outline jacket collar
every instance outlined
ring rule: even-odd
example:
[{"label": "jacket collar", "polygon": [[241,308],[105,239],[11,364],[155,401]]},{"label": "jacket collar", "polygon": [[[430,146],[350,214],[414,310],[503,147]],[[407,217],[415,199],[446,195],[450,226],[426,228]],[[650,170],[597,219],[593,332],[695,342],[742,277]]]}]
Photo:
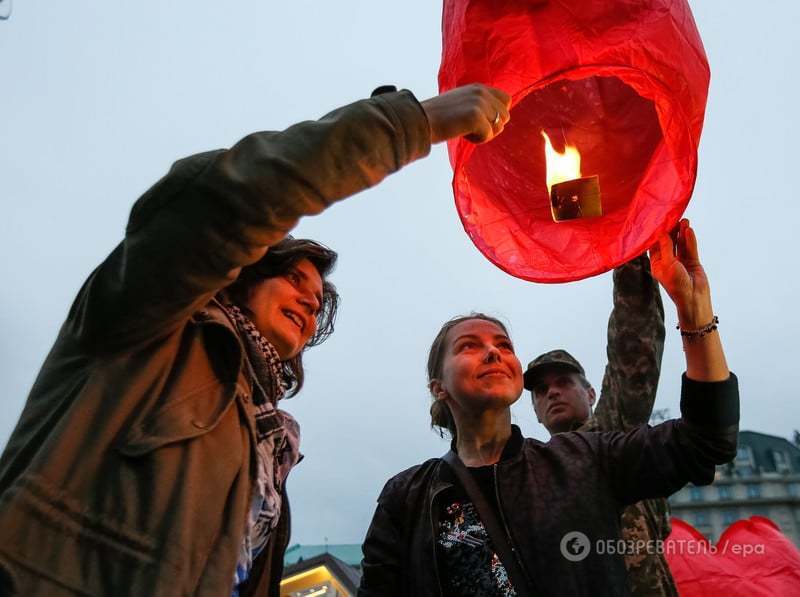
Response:
[{"label": "jacket collar", "polygon": [[235,323],[223,308],[218,298],[214,297],[207,304],[192,315],[192,321],[204,327],[207,342],[211,342],[217,346],[217,350],[211,351],[212,363],[215,367],[215,371],[221,380],[235,381],[243,369],[245,361],[245,351],[242,341]]}]

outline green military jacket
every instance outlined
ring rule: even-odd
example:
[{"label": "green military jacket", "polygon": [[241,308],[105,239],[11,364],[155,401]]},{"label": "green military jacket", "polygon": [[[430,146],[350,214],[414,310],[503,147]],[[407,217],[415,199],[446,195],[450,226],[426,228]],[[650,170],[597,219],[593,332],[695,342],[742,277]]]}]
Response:
[{"label": "green military jacket", "polygon": [[409,92],[386,94],[339,109],[317,121],[300,123],[282,132],[253,133],[228,150],[205,153],[181,160],[133,206],[124,240],[90,276],[81,289],[36,380],[22,414],[0,460],[0,591],[29,595],[229,596],[252,493],[256,459],[250,384],[242,364],[243,348],[232,324],[213,301],[216,293],[236,279],[241,268],[259,259],[271,245],[281,240],[303,215],[317,214],[330,204],[370,186],[430,150],[430,131],[423,109]]},{"label": "green military jacket", "polygon": [[[651,276],[648,258],[644,255],[614,270],[614,306],[609,320],[607,349],[608,361],[602,385],[601,395],[593,416],[580,429],[586,431],[626,431],[648,423],[655,402],[664,343],[664,313],[657,282]],[[659,542],[670,534],[669,509],[667,499],[650,499],[626,507],[621,517],[622,537],[625,542],[625,559],[631,592],[638,596],[678,596],[675,584],[664,556],[658,553]]]}]

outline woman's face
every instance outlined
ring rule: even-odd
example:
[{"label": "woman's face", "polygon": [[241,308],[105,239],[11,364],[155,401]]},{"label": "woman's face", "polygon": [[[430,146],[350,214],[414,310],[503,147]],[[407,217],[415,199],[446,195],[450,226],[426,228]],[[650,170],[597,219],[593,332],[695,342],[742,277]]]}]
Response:
[{"label": "woman's face", "polygon": [[521,396],[523,385],[521,365],[515,354],[511,340],[497,324],[481,319],[471,319],[459,323],[447,332],[441,378],[431,385],[435,399],[447,399],[452,409],[473,412],[493,408],[507,408]]},{"label": "woman's face", "polygon": [[246,305],[253,314],[253,322],[264,337],[274,345],[282,361],[291,359],[301,351],[317,329],[316,315],[322,303],[322,279],[314,265],[307,258],[298,262],[286,273],[281,276],[266,279],[258,285],[252,293]]}]

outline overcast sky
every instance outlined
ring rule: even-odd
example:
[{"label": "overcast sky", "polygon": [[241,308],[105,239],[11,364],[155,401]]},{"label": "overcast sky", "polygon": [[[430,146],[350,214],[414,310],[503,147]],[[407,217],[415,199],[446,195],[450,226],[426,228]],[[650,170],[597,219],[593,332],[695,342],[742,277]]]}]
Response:
[{"label": "overcast sky", "polygon": [[[181,156],[230,145],[251,131],[282,128],[368,95],[380,83],[412,89],[421,100],[435,94],[440,51],[440,5],[432,0],[378,1],[213,2],[205,0],[158,2],[16,0],[10,20],[0,22],[0,311],[0,447],[12,431],[33,380],[82,281],[121,239],[131,204]],[[307,383],[302,393],[285,405],[302,423],[304,460],[289,478],[295,542],[356,543],[362,540],[383,482],[400,470],[445,451],[448,445],[430,430],[424,365],[429,344],[443,320],[476,309],[507,319],[522,363],[545,350],[564,346],[585,364],[590,381],[599,386],[605,364],[605,332],[611,301],[610,273],[576,283],[546,287],[512,278],[490,264],[467,239],[455,212],[445,147],[436,146],[427,160],[414,164],[377,187],[301,223],[295,233],[320,240],[340,252],[340,264],[333,278],[343,297],[336,333],[326,344],[307,353]],[[800,426],[797,262],[800,213],[796,161],[800,122],[797,114],[800,4],[795,0],[754,2],[708,0],[691,2],[711,65],[712,79],[695,194],[687,212],[697,231],[730,366],[739,375],[742,395],[742,428],[788,437]],[[673,305],[667,303],[667,345],[657,406],[678,415],[679,377],[684,367]],[[525,395],[513,409],[515,421],[528,436],[546,439]]]}]

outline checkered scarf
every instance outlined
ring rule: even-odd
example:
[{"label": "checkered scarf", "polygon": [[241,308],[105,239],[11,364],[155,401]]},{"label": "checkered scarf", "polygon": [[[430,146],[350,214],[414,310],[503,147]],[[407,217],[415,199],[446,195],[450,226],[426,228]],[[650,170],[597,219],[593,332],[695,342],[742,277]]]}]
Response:
[{"label": "checkered scarf", "polygon": [[245,344],[250,363],[254,370],[256,380],[261,386],[263,391],[269,388],[269,394],[260,398],[276,402],[284,396],[287,385],[284,378],[283,365],[275,348],[258,330],[255,325],[236,305],[228,304],[224,306],[228,313],[235,321]]},{"label": "checkered scarf", "polygon": [[243,542],[238,559],[234,583],[234,588],[248,577],[253,561],[267,544],[271,530],[278,525],[282,504],[282,487],[291,469],[300,459],[299,445],[300,439],[299,425],[291,415],[277,408],[278,401],[284,396],[287,386],[284,373],[284,366],[275,348],[258,330],[253,322],[236,306],[230,303],[224,305],[224,309],[236,323],[247,354],[247,360],[253,379],[253,401],[255,408],[256,447],[258,456],[257,478]]}]

